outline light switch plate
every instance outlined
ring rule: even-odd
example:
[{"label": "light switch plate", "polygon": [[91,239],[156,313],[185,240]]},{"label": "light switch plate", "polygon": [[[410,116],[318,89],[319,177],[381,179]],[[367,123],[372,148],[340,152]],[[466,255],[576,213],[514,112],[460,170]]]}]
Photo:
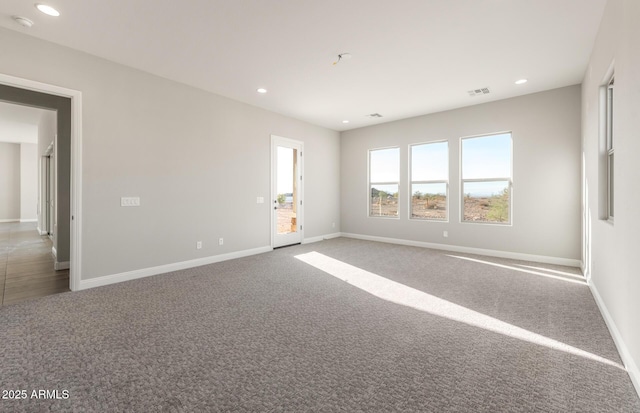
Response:
[{"label": "light switch plate", "polygon": [[124,207],[139,207],[140,205],[140,197],[121,197],[121,206]]}]

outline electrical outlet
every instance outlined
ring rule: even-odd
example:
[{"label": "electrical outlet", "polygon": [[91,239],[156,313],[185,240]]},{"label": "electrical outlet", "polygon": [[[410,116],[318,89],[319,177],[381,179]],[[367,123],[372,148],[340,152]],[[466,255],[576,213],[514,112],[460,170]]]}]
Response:
[{"label": "electrical outlet", "polygon": [[259,204],[263,204],[264,202],[264,197],[257,197],[257,203]]},{"label": "electrical outlet", "polygon": [[223,246],[224,240],[223,238],[219,238],[219,243],[220,247],[222,244]]},{"label": "electrical outlet", "polygon": [[202,241],[197,241],[196,245],[196,249],[202,249]]},{"label": "electrical outlet", "polygon": [[448,231],[443,231],[443,237],[447,238],[448,236]]}]

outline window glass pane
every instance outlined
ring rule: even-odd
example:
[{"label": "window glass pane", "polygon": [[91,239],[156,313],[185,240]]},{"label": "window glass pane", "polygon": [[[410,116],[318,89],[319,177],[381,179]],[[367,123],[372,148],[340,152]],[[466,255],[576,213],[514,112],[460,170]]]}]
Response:
[{"label": "window glass pane", "polygon": [[606,119],[607,127],[606,131],[607,139],[607,149],[609,150],[613,149],[614,145],[613,138],[614,140],[613,121],[613,95],[614,91],[613,90],[613,86],[609,86],[607,89],[607,108]]},{"label": "window glass pane", "polygon": [[475,138],[466,138],[462,140],[462,179],[479,179],[511,177],[511,133],[502,134]]},{"label": "window glass pane", "polygon": [[411,181],[444,181],[448,180],[448,142],[438,142],[411,146]]},{"label": "window glass pane", "polygon": [[510,203],[510,190],[508,181],[491,181],[487,182],[463,182],[463,221],[497,223],[509,223]]},{"label": "window glass pane", "polygon": [[430,184],[412,184],[411,194],[412,192],[411,218],[431,219],[444,220],[447,218],[447,187],[446,183],[432,183]]},{"label": "window glass pane", "polygon": [[398,216],[398,184],[392,185],[371,185],[370,190],[370,216],[390,216],[394,217]]},{"label": "window glass pane", "polygon": [[609,162],[608,161],[609,171],[609,177],[608,175],[609,180],[608,184],[609,198],[609,209],[608,214],[610,218],[614,218],[614,173],[615,169],[614,168],[614,153],[610,153],[608,156]]},{"label": "window glass pane", "polygon": [[294,198],[294,194],[297,194],[296,182],[297,168],[297,149],[288,147],[277,146],[277,153],[276,189],[277,193],[277,234],[284,234],[297,232],[297,223],[296,219],[297,209],[297,203]]},{"label": "window glass pane", "polygon": [[370,182],[374,183],[399,182],[399,158],[400,152],[399,148],[389,148],[391,149],[370,150]]}]

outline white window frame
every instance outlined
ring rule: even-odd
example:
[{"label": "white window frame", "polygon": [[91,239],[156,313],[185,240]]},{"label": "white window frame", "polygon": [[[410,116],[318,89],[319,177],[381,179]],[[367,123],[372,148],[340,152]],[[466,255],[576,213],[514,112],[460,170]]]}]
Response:
[{"label": "white window frame", "polygon": [[[367,217],[378,219],[400,219],[400,174],[401,170],[400,161],[400,146],[391,146],[389,147],[373,148],[368,150],[367,155],[367,169],[368,173],[367,180],[368,184],[367,189]],[[371,152],[382,150],[387,150],[389,149],[398,149],[398,181],[394,182],[371,182]],[[398,206],[397,215],[395,216],[371,215],[371,189],[373,185],[398,185]]]},{"label": "white window frame", "polygon": [[614,222],[614,205],[615,207],[614,198],[614,165],[615,167],[614,158],[614,84],[615,74],[612,74],[610,79],[606,85],[605,121],[606,148],[607,154],[607,218],[610,222]]},{"label": "white window frame", "polygon": [[[449,153],[449,140],[443,140],[431,141],[412,144],[409,145],[409,150],[408,154],[409,162],[409,168],[408,172],[409,176],[409,189],[408,206],[409,204],[408,213],[408,219],[413,220],[427,222],[449,222]],[[436,144],[439,143],[447,143],[447,180],[437,180],[413,181],[412,171],[413,167],[413,163],[412,148],[415,146],[419,146],[432,144]],[[445,184],[446,208],[445,219],[413,217],[412,207],[413,208],[413,184]]]},{"label": "white window frame", "polygon": [[[501,131],[503,132],[498,132],[462,137],[460,139],[460,172],[460,222],[466,224],[494,225],[503,226],[513,226],[513,166],[513,135],[512,131]],[[504,134],[509,134],[511,138],[510,153],[510,177],[496,177],[476,179],[463,179],[463,140],[487,137]],[[507,181],[507,186],[509,193],[509,217],[508,221],[503,223],[497,222],[470,221],[464,219],[464,183],[485,182],[502,182]]]}]

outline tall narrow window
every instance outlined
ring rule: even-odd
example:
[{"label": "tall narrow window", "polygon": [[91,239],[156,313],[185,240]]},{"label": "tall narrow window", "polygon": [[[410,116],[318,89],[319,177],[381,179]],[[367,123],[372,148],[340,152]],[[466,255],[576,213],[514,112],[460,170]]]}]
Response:
[{"label": "tall narrow window", "polygon": [[447,208],[448,184],[448,142],[436,142],[432,143],[410,145],[410,151],[411,167],[410,171],[411,189],[411,203],[410,217],[414,219],[435,220],[447,220],[448,216]]},{"label": "tall narrow window", "polygon": [[510,133],[498,134],[478,137],[466,138],[461,139],[462,180],[461,184],[462,192],[462,220],[467,222],[503,224],[511,224],[511,195],[512,181],[511,170],[512,138]]},{"label": "tall narrow window", "polygon": [[399,148],[388,148],[384,149],[369,150],[369,216],[376,217],[398,217],[399,164],[399,160],[400,152]]},{"label": "tall narrow window", "polygon": [[607,159],[607,203],[608,219],[613,221],[614,215],[614,114],[614,77],[612,76],[607,86],[606,101],[606,137]]}]

